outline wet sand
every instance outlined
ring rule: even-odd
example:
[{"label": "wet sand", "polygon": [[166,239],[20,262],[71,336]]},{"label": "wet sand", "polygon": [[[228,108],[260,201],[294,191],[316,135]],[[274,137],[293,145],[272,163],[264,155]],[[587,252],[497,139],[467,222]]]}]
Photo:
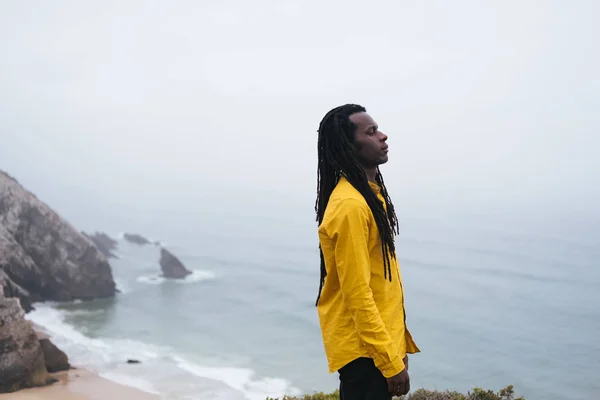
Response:
[{"label": "wet sand", "polygon": [[0,400],[123,400],[159,400],[160,396],[147,393],[138,389],[122,385],[103,378],[92,372],[82,369],[76,369],[51,375],[59,380],[52,385],[39,388],[25,389],[14,393],[0,394]]}]

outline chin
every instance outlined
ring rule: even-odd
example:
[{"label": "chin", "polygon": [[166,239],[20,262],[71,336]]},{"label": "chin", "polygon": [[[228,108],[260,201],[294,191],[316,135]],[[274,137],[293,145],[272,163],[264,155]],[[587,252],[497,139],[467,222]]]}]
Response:
[{"label": "chin", "polygon": [[384,157],[380,160],[380,165],[383,164],[387,163],[388,161],[388,157],[386,156]]}]

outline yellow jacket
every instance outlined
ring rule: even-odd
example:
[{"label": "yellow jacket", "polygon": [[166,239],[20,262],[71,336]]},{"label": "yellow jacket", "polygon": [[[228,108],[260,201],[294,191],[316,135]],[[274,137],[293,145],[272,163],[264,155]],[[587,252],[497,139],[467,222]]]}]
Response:
[{"label": "yellow jacket", "polygon": [[[348,363],[359,357],[373,358],[376,365],[387,379],[404,370],[403,358],[406,354],[420,352],[405,325],[403,290],[399,266],[395,258],[390,257],[392,272],[392,282],[384,278],[383,256],[380,237],[373,215],[364,198],[343,176],[330,197],[318,234],[325,261],[327,273],[317,308],[330,373],[335,372]],[[380,199],[384,200],[377,185],[369,183]]]}]

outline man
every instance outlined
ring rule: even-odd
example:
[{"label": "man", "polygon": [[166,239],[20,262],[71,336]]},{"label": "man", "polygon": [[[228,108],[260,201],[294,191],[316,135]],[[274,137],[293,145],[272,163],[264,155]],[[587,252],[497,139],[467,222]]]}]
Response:
[{"label": "man", "polygon": [[410,389],[407,354],[420,352],[405,325],[404,298],[400,272],[395,251],[394,236],[398,231],[398,221],[378,166],[388,161],[387,136],[381,132],[375,122],[362,106],[347,103],[328,112],[320,123],[318,134],[318,194],[315,209],[317,215],[321,262],[321,276],[317,306],[321,329],[330,372],[339,371],[341,400],[388,400],[392,397],[406,394]]}]

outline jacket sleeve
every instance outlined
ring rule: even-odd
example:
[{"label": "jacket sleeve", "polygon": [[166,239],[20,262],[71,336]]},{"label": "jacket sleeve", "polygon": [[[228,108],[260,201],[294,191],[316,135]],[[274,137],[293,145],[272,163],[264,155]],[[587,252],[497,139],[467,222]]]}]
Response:
[{"label": "jacket sleeve", "polygon": [[332,234],[335,239],[335,259],[342,295],[346,305],[354,321],[359,336],[374,360],[376,366],[387,379],[401,372],[405,368],[402,359],[398,353],[398,349],[387,330],[380,315],[370,286],[371,268],[368,246],[369,220],[369,208],[363,203],[354,199],[346,199],[339,203],[329,222]]}]

